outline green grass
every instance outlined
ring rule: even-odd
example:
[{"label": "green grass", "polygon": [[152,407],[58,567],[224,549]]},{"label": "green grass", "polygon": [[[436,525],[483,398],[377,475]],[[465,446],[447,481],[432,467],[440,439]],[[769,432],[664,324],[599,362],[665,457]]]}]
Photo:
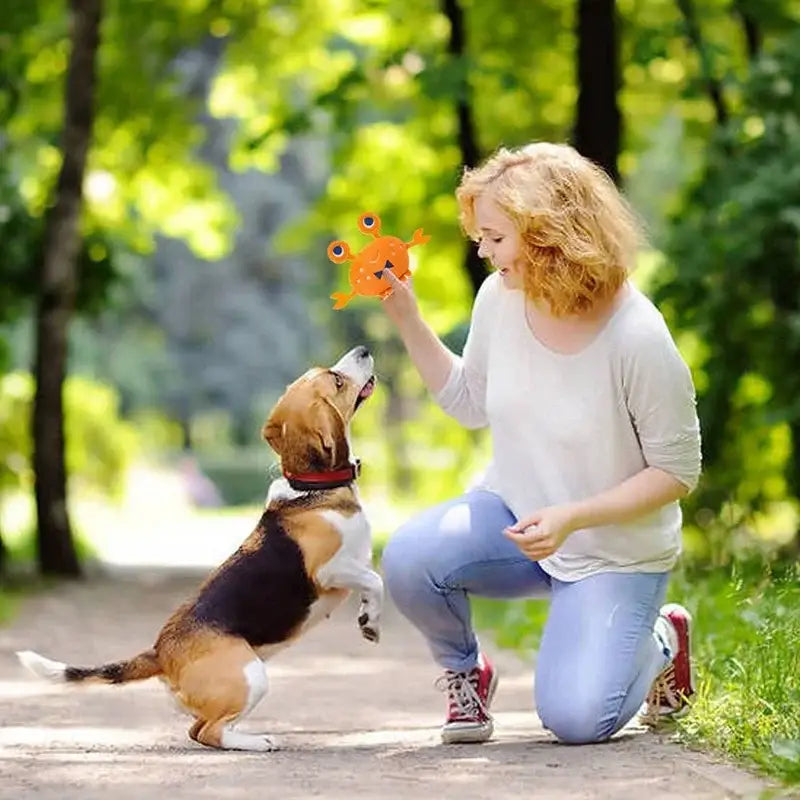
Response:
[{"label": "green grass", "polygon": [[[671,582],[668,599],[683,603],[692,613],[695,621],[693,636],[695,674],[698,692],[691,712],[674,725],[678,737],[688,744],[712,751],[792,786],[800,783],[800,565],[739,564],[729,568],[710,571],[694,568],[677,569]],[[528,651],[536,648],[547,613],[546,602],[505,603],[480,599],[472,605],[477,625],[494,631],[499,645]]]},{"label": "green grass", "polygon": [[698,696],[691,713],[678,723],[677,730],[684,741],[712,749],[788,784],[800,784],[800,565],[788,564],[779,567],[740,565],[729,570],[707,573],[687,571],[675,576],[670,595],[686,604],[696,620],[694,639]]}]

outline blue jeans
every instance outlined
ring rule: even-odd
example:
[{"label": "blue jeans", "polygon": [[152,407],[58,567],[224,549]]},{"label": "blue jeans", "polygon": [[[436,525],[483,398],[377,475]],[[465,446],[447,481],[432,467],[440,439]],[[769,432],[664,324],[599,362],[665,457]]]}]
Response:
[{"label": "blue jeans", "polygon": [[469,594],[498,598],[550,598],[550,609],[536,664],[535,705],[542,724],[564,743],[588,743],[606,740],[630,720],[642,704],[655,677],[669,663],[669,651],[653,635],[654,622],[665,595],[668,573],[600,573],[571,583],[552,578],[502,534],[502,529],[516,520],[499,496],[485,491],[476,491],[426,510],[402,526],[389,541],[383,555],[384,581],[396,606],[424,635],[435,659],[443,668],[465,672],[475,667],[479,646],[471,624]]}]

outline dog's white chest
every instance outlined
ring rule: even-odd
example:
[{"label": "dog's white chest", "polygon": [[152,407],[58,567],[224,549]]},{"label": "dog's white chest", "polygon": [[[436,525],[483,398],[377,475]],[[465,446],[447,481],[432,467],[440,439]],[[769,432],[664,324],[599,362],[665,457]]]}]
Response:
[{"label": "dog's white chest", "polygon": [[372,554],[371,529],[366,515],[361,511],[347,517],[340,512],[328,509],[320,512],[321,516],[339,532],[342,543],[340,549],[331,560],[341,557],[345,557],[361,563],[370,563]]}]

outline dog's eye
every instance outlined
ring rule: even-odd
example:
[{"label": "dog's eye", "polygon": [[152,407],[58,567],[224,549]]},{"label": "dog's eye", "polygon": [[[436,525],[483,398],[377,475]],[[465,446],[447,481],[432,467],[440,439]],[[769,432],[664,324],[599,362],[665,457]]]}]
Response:
[{"label": "dog's eye", "polygon": [[336,373],[332,373],[334,378],[335,385],[337,389],[341,389],[344,385],[344,379],[340,374]]}]

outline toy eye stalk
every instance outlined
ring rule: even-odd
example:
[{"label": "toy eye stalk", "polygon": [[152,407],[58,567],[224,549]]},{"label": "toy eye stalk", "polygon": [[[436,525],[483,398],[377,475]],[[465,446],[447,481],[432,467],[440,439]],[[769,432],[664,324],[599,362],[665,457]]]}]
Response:
[{"label": "toy eye stalk", "polygon": [[338,240],[333,242],[328,246],[327,253],[329,258],[333,263],[340,264],[346,262],[352,257],[347,243],[343,241]]},{"label": "toy eye stalk", "polygon": [[370,212],[366,212],[361,215],[358,221],[358,226],[362,233],[369,234],[377,238],[380,232],[381,224],[380,218],[375,214]]}]

